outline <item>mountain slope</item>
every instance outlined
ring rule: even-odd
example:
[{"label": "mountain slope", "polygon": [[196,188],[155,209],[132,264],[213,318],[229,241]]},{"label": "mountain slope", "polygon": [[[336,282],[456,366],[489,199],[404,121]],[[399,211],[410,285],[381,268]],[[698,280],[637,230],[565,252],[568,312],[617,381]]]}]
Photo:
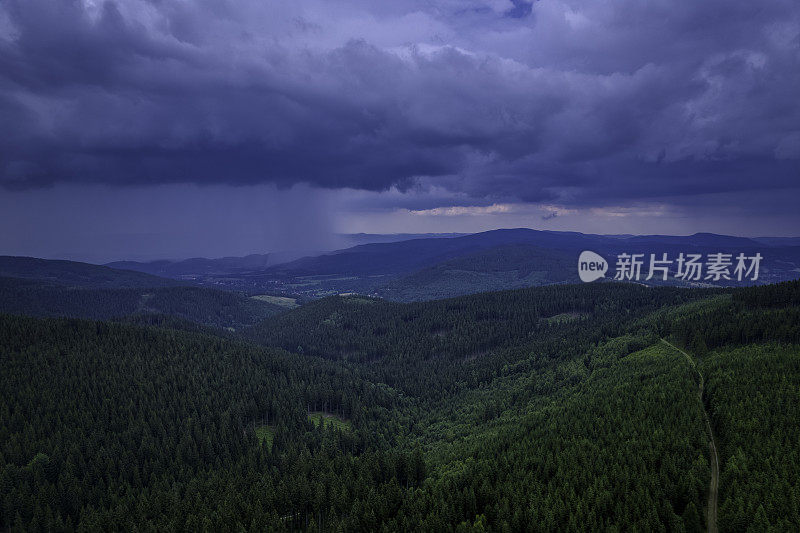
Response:
[{"label": "mountain slope", "polygon": [[[432,235],[404,240],[390,239],[289,261],[273,255],[255,255],[241,258],[195,259],[146,263],[120,262],[111,265],[183,280],[206,286],[243,292],[250,295],[265,294],[305,298],[318,298],[333,294],[353,292],[374,295],[400,301],[425,300],[491,290],[508,289],[577,280],[577,259],[581,251],[590,250],[602,255],[609,263],[608,277],[614,277],[618,254],[642,254],[642,275],[639,282],[683,286],[742,285],[738,280],[701,280],[686,281],[674,278],[678,254],[699,254],[706,260],[710,254],[745,254],[748,258],[760,253],[762,257],[757,284],[773,283],[800,278],[800,246],[786,246],[794,241],[780,239],[774,242],[707,233],[684,236],[656,235],[596,235],[573,232],[542,231],[520,228],[495,230],[469,235]],[[671,276],[667,281],[646,281],[650,255],[660,259],[665,252],[672,261]]]},{"label": "mountain slope", "polygon": [[530,245],[503,245],[476,252],[445,261],[390,281],[375,291],[379,296],[395,301],[416,301],[451,297],[488,291],[503,290],[567,282],[578,282],[578,277],[575,268],[573,254],[558,250],[546,249]]},{"label": "mountain slope", "polygon": [[254,254],[242,257],[227,257],[215,259],[199,258],[192,258],[179,261],[164,260],[149,262],[123,261],[108,263],[108,267],[125,269],[138,271],[160,276],[176,278],[195,275],[222,274],[228,274],[243,271],[263,270],[279,261],[273,254]]},{"label": "mountain slope", "polygon": [[512,245],[527,245],[547,249],[571,252],[592,249],[600,253],[628,249],[638,252],[645,248],[674,249],[682,246],[685,252],[697,248],[720,247],[722,252],[731,249],[758,248],[765,246],[751,239],[704,233],[699,233],[689,236],[646,235],[642,236],[607,236],[571,232],[543,231],[524,228],[495,230],[447,239],[415,239],[392,243],[382,243],[362,245],[319,256],[300,259],[270,268],[274,272],[289,272],[308,275],[349,274],[365,275],[404,272],[481,250]]},{"label": "mountain slope", "polygon": [[[272,267],[252,278],[275,283],[310,296],[321,296],[338,292],[356,292],[374,294],[402,301],[438,298],[485,290],[504,289],[577,280],[577,258],[582,250],[591,250],[603,256],[609,263],[608,277],[614,277],[617,256],[622,253],[642,254],[643,274],[640,280],[644,283],[651,253],[659,259],[665,252],[672,261],[670,279],[651,282],[678,285],[740,285],[739,280],[702,280],[690,283],[674,278],[678,254],[699,254],[704,258],[717,253],[751,256],[760,253],[762,257],[757,283],[773,283],[800,278],[800,246],[769,246],[751,239],[705,233],[685,236],[648,235],[638,236],[622,235],[610,236],[522,229],[507,229],[445,239],[421,239],[398,242],[362,245],[328,254],[305,258]],[[520,281],[519,272],[539,272],[527,281]]]},{"label": "mountain slope", "polygon": [[201,530],[522,531],[534,524],[542,531],[584,530],[701,531],[711,470],[697,376],[687,358],[661,341],[663,337],[697,359],[706,381],[709,414],[718,440],[721,467],[719,522],[720,531],[798,530],[796,468],[783,464],[800,454],[796,420],[800,398],[800,282],[743,289],[693,290],[614,283],[548,286],[405,304],[355,296],[324,298],[267,320],[245,332],[266,348],[201,334],[108,323],[0,316],[0,529]]},{"label": "mountain slope", "polygon": [[[388,453],[389,414],[404,402],[390,390],[367,383],[347,370],[322,361],[312,362],[284,352],[235,343],[210,336],[77,320],[35,319],[0,315],[0,522],[0,530],[43,531],[99,530],[220,531],[258,526],[258,530],[300,529],[310,514],[300,503],[299,487],[323,487],[327,514],[332,508],[339,516],[379,494],[382,499],[395,498],[400,491],[396,474],[381,480],[375,461],[396,473],[415,460],[411,453]],[[349,420],[349,432],[334,431],[308,421],[307,404],[325,405]],[[270,434],[269,445],[260,444],[258,434]],[[370,495],[359,492],[369,478]],[[381,447],[367,442],[372,438],[385,442]],[[369,456],[354,451],[368,447]]]},{"label": "mountain slope", "polygon": [[137,288],[168,287],[182,285],[176,281],[143,273],[72,261],[56,260],[48,260],[30,257],[0,256],[0,277],[8,277],[28,279],[70,286],[92,288]]},{"label": "mountain slope", "polygon": [[[718,446],[721,469],[719,531],[796,529],[800,523],[795,507],[794,467],[782,468],[782,458],[800,454],[795,420],[800,404],[800,281],[762,287],[705,291],[610,284],[545,287],[410,304],[394,304],[349,296],[323,299],[252,328],[262,343],[289,346],[304,353],[362,363],[372,377],[428,404],[417,424],[439,474],[426,487],[427,501],[437,502],[421,511],[425,519],[410,528],[446,529],[453,506],[458,520],[521,528],[533,522],[548,525],[543,530],[563,530],[571,522],[642,529],[701,530],[711,471],[707,432],[692,362],[659,340],[664,336],[696,357],[707,383],[709,414]],[[496,502],[508,500],[508,507],[495,507]]]},{"label": "mountain slope", "polygon": [[209,326],[236,328],[250,325],[282,311],[282,307],[235,293],[199,287],[101,288],[72,287],[16,278],[0,278],[0,312],[40,317],[64,317],[98,319],[119,319],[136,315],[165,315]]},{"label": "mountain slope", "polygon": [[185,283],[148,274],[77,262],[18,257],[0,257],[0,312],[42,317],[65,317],[99,319],[118,319],[135,315],[164,315],[209,326],[237,328],[255,323],[283,310],[282,307],[236,293],[186,285]]},{"label": "mountain slope", "polygon": [[504,229],[445,239],[416,239],[391,243],[379,243],[362,245],[319,256],[301,259],[273,267],[269,271],[273,273],[290,273],[294,275],[327,275],[336,274],[359,275],[393,274],[409,272],[463,255],[498,246],[524,244],[562,250],[573,250],[614,241],[608,238],[577,233],[539,231],[527,229]]}]

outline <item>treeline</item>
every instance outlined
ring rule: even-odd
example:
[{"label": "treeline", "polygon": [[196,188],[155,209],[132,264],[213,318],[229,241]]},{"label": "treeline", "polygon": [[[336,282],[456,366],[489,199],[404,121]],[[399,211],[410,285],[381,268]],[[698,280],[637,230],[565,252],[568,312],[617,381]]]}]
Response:
[{"label": "treeline", "polygon": [[800,281],[789,281],[770,285],[755,287],[749,287],[736,290],[732,295],[733,301],[740,302],[746,306],[752,308],[768,308],[792,306],[796,306],[800,305]]},{"label": "treeline", "polygon": [[777,341],[800,344],[800,280],[767,286],[743,288],[733,291],[729,297],[722,297],[706,304],[683,308],[680,313],[661,314],[650,319],[648,326],[663,336],[670,335],[677,343],[690,349],[694,355],[702,357],[711,349],[728,346]]}]

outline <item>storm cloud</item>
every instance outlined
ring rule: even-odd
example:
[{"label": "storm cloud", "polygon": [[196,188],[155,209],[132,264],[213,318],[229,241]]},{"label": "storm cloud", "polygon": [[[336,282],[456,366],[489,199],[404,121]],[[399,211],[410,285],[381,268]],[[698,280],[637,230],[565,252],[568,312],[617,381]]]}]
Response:
[{"label": "storm cloud", "polygon": [[67,183],[97,183],[114,186],[170,184],[311,186],[379,191],[437,191],[431,198],[459,197],[459,205],[490,205],[499,201],[557,204],[563,206],[598,206],[658,200],[690,205],[698,195],[731,194],[744,200],[752,189],[798,195],[800,168],[800,5],[794,0],[740,1],[543,0],[533,3],[502,1],[374,2],[152,1],[5,0],[0,6],[0,185],[7,190],[32,189]]}]

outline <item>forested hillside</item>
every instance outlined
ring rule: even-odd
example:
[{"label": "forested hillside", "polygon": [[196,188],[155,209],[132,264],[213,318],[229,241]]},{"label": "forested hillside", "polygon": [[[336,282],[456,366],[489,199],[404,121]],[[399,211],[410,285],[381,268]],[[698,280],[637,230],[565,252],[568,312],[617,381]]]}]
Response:
[{"label": "forested hillside", "polygon": [[282,310],[279,306],[231,292],[191,286],[137,288],[97,288],[75,287],[24,279],[0,277],[0,312],[42,317],[66,317],[96,319],[117,319],[139,315],[165,315],[210,326],[237,328],[255,323]]},{"label": "forested hillside", "polygon": [[382,297],[396,301],[421,301],[490,291],[546,285],[570,281],[577,282],[578,278],[574,268],[575,257],[571,254],[560,250],[549,250],[530,245],[519,244],[499,246],[439,263],[416,272],[393,280],[375,291]]},{"label": "forested hillside", "polygon": [[[704,531],[711,469],[704,411],[709,413],[721,460],[718,530],[797,530],[798,387],[800,383],[799,282],[742,290],[692,290],[619,284],[566,285],[481,294],[431,302],[400,304],[356,296],[326,298],[263,321],[245,332],[247,340],[226,340],[202,333],[135,325],[6,316],[0,320],[0,422],[0,529],[73,528],[187,530],[502,531],[627,530]],[[663,342],[663,338],[685,349],[687,357]],[[705,381],[704,395],[698,399],[698,376]]]},{"label": "forested hillside", "polygon": [[356,296],[332,297],[316,301],[285,314],[277,315],[246,331],[246,335],[259,343],[328,359],[363,363],[362,369],[378,380],[413,394],[436,396],[449,394],[457,389],[489,384],[509,365],[515,365],[516,372],[535,372],[538,365],[581,358],[594,343],[623,334],[634,318],[663,307],[700,299],[714,291],[689,291],[673,288],[654,290],[631,284],[590,284],[545,287],[482,294],[422,303],[400,304]]},{"label": "forested hillside", "polygon": [[[0,410],[0,526],[4,529],[56,530],[82,528],[91,530],[176,529],[195,531],[245,528],[276,529],[304,526],[324,512],[326,523],[379,496],[383,501],[401,498],[407,484],[414,485],[408,465],[415,465],[417,478],[425,471],[419,456],[389,450],[401,416],[393,416],[404,401],[390,390],[364,382],[349,371],[321,361],[304,360],[282,352],[229,343],[213,337],[74,320],[40,320],[5,316],[0,319],[2,359]],[[307,404],[324,405],[350,420],[352,431],[316,426],[306,419]],[[260,444],[255,430],[264,426],[271,436],[270,444]]]},{"label": "forested hillside", "polygon": [[772,527],[779,531],[796,531],[800,522],[800,445],[800,345],[769,344],[724,349],[713,352],[703,365],[708,378],[708,399],[711,415],[721,441],[720,458],[721,464],[720,531],[741,531],[750,527],[754,530],[765,531]]},{"label": "forested hillside", "polygon": [[[440,531],[455,521],[487,525],[497,529],[550,531],[623,528],[650,532],[657,529],[701,531],[702,503],[709,474],[701,411],[690,392],[694,382],[683,359],[656,346],[627,355],[614,343],[593,349],[588,367],[582,364],[558,366],[555,370],[557,393],[538,390],[534,379],[519,378],[497,408],[453,427],[442,420],[424,435],[446,454],[437,478],[426,486],[422,502],[426,507],[414,527]],[[460,437],[451,441],[446,431],[455,431]],[[525,402],[513,396],[525,396]]]},{"label": "forested hillside", "polygon": [[[183,321],[219,328],[240,328],[255,323],[284,309],[266,301],[249,298],[240,293],[193,286],[177,281],[148,274],[71,261],[48,260],[25,257],[0,257],[0,312],[40,317],[63,317],[97,319],[124,319],[129,322],[162,323],[168,318],[174,327]],[[191,324],[182,324],[183,329],[198,329]]]}]

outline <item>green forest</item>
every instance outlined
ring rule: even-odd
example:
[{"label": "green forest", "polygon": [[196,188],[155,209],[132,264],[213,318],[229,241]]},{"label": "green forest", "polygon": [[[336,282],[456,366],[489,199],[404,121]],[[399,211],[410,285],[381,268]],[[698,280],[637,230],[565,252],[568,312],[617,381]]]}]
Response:
[{"label": "green forest", "polygon": [[[205,316],[200,296],[187,300],[186,288],[163,288],[149,299],[160,314],[93,316],[84,312],[100,300],[77,301],[59,287],[46,293],[70,313],[17,310],[0,318],[0,530],[17,531],[687,531],[706,531],[713,499],[718,531],[797,531],[800,521],[800,281],[740,289],[688,289],[609,283],[551,286],[485,293],[426,302],[397,303],[361,296],[332,296],[281,312]],[[710,498],[712,435],[719,461],[719,499]],[[42,287],[7,286],[1,290],[38,292]],[[221,329],[234,322],[236,331]]]},{"label": "green forest", "polygon": [[102,320],[155,321],[167,318],[189,322],[193,324],[221,328],[237,329],[254,324],[282,310],[280,306],[236,293],[194,286],[150,287],[106,287],[66,285],[58,283],[0,276],[0,312],[39,317],[66,317]]}]

